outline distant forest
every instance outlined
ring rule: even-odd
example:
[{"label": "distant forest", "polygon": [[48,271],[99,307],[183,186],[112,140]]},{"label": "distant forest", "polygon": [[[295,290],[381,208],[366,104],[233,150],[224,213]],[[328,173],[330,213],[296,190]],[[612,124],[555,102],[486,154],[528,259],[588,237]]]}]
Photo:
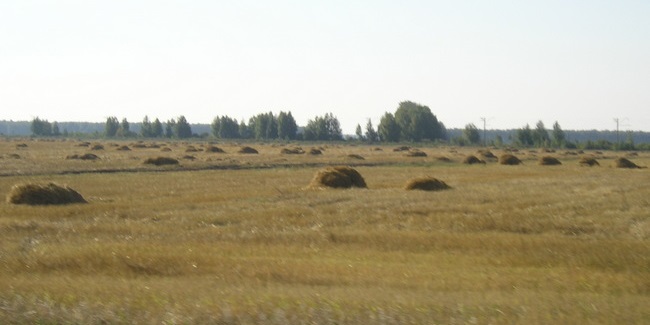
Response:
[{"label": "distant forest", "polygon": [[[631,141],[635,144],[650,144],[650,132],[632,131],[620,131],[617,135],[616,131],[607,130],[603,131],[595,130],[564,130],[567,141],[579,144],[605,142],[614,143]],[[105,123],[77,122],[57,122],[62,133],[65,132],[68,136],[81,137],[91,137],[100,138],[104,136],[105,128]],[[33,134],[31,130],[32,121],[12,121],[0,120],[0,136],[30,136]],[[502,140],[504,145],[513,145],[516,141],[518,129],[509,129],[505,130],[485,130],[485,139],[488,144],[493,144],[499,136]],[[198,137],[206,138],[212,136],[212,128],[211,124],[194,124],[190,123],[193,134]],[[458,128],[448,128],[446,131],[446,139],[452,143],[454,139],[462,138],[465,130]],[[136,134],[141,134],[142,122],[130,122],[130,130]],[[344,139],[349,140],[357,139],[355,135],[344,135]],[[482,142],[483,140],[483,130],[479,130]],[[299,127],[299,132],[302,132],[303,127]]]}]

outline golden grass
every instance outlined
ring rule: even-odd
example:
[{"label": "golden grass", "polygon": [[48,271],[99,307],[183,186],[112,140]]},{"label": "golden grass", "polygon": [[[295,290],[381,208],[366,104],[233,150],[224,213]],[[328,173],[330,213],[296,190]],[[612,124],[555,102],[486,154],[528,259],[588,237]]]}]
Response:
[{"label": "golden grass", "polygon": [[[90,204],[42,207],[0,204],[0,319],[8,323],[211,323],[278,324],[297,323],[326,324],[518,323],[535,324],[564,323],[641,324],[650,322],[650,218],[649,214],[650,174],[647,169],[579,168],[577,156],[563,158],[567,163],[550,169],[529,163],[516,168],[490,163],[479,169],[458,163],[437,162],[436,156],[446,154],[458,161],[476,149],[426,148],[434,157],[412,160],[386,146],[382,151],[366,150],[364,165],[355,167],[364,177],[370,191],[305,191],[304,186],[322,164],[339,164],[351,148],[328,146],[322,156],[284,155],[271,144],[254,144],[260,155],[236,155],[239,144],[221,144],[229,153],[217,155],[199,151],[185,169],[161,170],[140,165],[153,151],[132,146],[132,151],[105,150],[105,158],[92,164],[92,168],[125,169],[124,173],[87,173],[86,163],[60,159],[75,150],[75,142],[49,143],[23,140],[29,147],[20,149],[24,167],[9,159],[2,160],[0,186],[6,192],[16,183],[28,182],[69,184],[83,194]],[[434,174],[455,189],[432,193],[402,190],[405,181],[421,174]],[[14,153],[16,142],[0,142],[0,155]],[[169,143],[173,153],[183,156],[188,143]],[[647,165],[650,156],[641,153],[635,160]],[[246,169],[218,169],[226,166],[255,167]],[[604,165],[610,165],[614,158],[603,158]],[[63,173],[66,169],[83,173]]]}]

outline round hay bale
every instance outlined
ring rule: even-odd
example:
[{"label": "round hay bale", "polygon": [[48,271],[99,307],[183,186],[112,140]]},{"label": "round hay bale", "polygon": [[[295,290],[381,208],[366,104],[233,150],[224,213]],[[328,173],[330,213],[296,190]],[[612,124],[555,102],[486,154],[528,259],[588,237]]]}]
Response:
[{"label": "round hay bale", "polygon": [[21,156],[17,154],[13,153],[11,154],[10,154],[6,157],[13,159],[21,159]]},{"label": "round hay bale", "polygon": [[251,147],[247,146],[245,146],[239,149],[238,153],[243,154],[258,154],[259,152],[255,149]]},{"label": "round hay bale", "polygon": [[406,183],[405,188],[407,190],[414,190],[435,191],[445,190],[452,188],[444,182],[435,178],[431,177],[421,177],[419,178],[411,179]]},{"label": "round hay bale", "polygon": [[354,168],[339,166],[341,167],[329,167],[318,171],[310,183],[309,187],[314,188],[321,188],[325,187],[334,188],[349,188],[353,187],[362,188],[367,188],[365,181],[361,175]]},{"label": "round hay bale", "polygon": [[87,203],[83,196],[76,191],[66,186],[62,186],[52,183],[44,185],[34,184],[25,184],[13,186],[7,197],[7,202],[13,204],[42,205],[56,205],[76,203]]},{"label": "round hay bale", "polygon": [[134,148],[143,149],[148,147],[144,144],[145,143],[140,142],[138,143],[137,143],[130,145]]},{"label": "round hay bale", "polygon": [[89,142],[82,142],[78,144],[75,146],[82,147],[88,147],[92,144]]},{"label": "round hay bale", "polygon": [[115,150],[122,151],[131,151],[131,150],[128,146],[124,145],[120,146]]},{"label": "round hay bale", "polygon": [[[222,149],[216,146],[208,146],[205,150],[205,152],[216,153],[224,153],[226,152]],[[185,152],[193,152],[191,151],[185,150],[187,151]]]},{"label": "round hay bale", "polygon": [[100,150],[104,150],[104,146],[100,144],[96,144],[92,146],[91,149],[92,150],[96,151]]},{"label": "round hay bale", "polygon": [[97,155],[90,153],[89,153],[79,156],[79,159],[82,160],[98,160],[100,159]]},{"label": "round hay bale", "polygon": [[186,160],[190,160],[192,161],[196,159],[197,158],[191,155],[186,155],[184,156],[180,159]]},{"label": "round hay bale", "polygon": [[144,164],[151,164],[156,166],[169,165],[178,165],[179,161],[176,159],[168,157],[156,157],[154,158],[149,158],[144,161]]},{"label": "round hay bale", "polygon": [[515,156],[511,154],[504,154],[499,157],[499,163],[502,165],[517,165],[522,164],[522,161],[518,158]]},{"label": "round hay bale", "polygon": [[435,159],[441,162],[444,162],[449,163],[453,161],[449,158],[445,156],[440,156]]},{"label": "round hay bale", "polygon": [[349,154],[348,153],[347,158],[359,160],[364,160],[366,159],[362,156],[357,154]]},{"label": "round hay bale", "polygon": [[549,166],[556,165],[560,165],[562,164],[557,158],[550,156],[544,156],[539,159],[539,165]]},{"label": "round hay bale", "polygon": [[462,161],[463,164],[471,164],[469,165],[476,164],[486,164],[486,162],[473,155],[466,156]]},{"label": "round hay bale", "polygon": [[295,148],[288,149],[290,148],[284,148],[281,150],[281,154],[303,154],[305,153],[303,149],[299,147]]},{"label": "round hay bale", "polygon": [[582,157],[579,161],[579,165],[582,166],[587,166],[591,167],[596,166],[600,166],[599,162],[594,158],[592,157]]},{"label": "round hay bale", "polygon": [[310,155],[320,155],[322,154],[322,150],[320,149],[315,148],[311,148],[309,152]]},{"label": "round hay bale", "polygon": [[408,151],[405,155],[407,157],[427,157],[427,154],[424,152],[420,151],[416,149],[417,150],[412,150]]},{"label": "round hay bale", "polygon": [[617,168],[626,168],[633,169],[640,168],[644,168],[637,165],[631,161],[626,158],[622,157],[618,157],[614,162],[614,166]]},{"label": "round hay bale", "polygon": [[478,150],[478,154],[487,159],[497,159],[497,157],[490,151],[486,149],[480,149],[482,150]]},{"label": "round hay bale", "polygon": [[401,147],[394,148],[393,151],[396,152],[407,151],[411,150],[411,147],[407,146],[399,146]]},{"label": "round hay bale", "polygon": [[171,152],[172,150],[172,149],[168,147],[165,147],[160,150],[162,152]]}]

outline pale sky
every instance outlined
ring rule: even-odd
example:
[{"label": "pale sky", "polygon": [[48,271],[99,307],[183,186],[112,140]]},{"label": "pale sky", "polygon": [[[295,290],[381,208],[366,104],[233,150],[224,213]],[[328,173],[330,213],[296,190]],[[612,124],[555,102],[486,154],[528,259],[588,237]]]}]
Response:
[{"label": "pale sky", "polygon": [[184,114],[190,123],[210,123],[215,116],[226,115],[240,120],[264,112],[291,111],[301,126],[313,117],[332,112],[341,122],[344,133],[353,133],[355,126],[371,118],[375,127],[385,112],[394,112],[400,101],[409,100],[426,105],[449,128],[481,123],[480,117],[488,118],[488,128],[518,128],[542,120],[549,129],[556,120],[565,129],[615,129],[614,117],[622,120],[621,130],[650,130],[650,0],[439,1],[291,0],[274,1],[54,0],[0,0],[0,120],[30,120],[36,116],[53,121],[82,121],[103,122],[109,115],[139,123],[145,115],[164,120]]}]

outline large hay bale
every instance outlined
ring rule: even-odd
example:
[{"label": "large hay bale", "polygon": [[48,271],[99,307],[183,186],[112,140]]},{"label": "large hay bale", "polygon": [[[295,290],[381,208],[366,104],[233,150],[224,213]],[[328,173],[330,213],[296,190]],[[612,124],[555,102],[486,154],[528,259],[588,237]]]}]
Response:
[{"label": "large hay bale", "polygon": [[453,161],[448,157],[444,156],[440,156],[435,159],[441,162],[449,163]]},{"label": "large hay bale", "polygon": [[320,149],[315,148],[311,148],[309,152],[310,155],[320,155],[322,154],[322,150]]},{"label": "large hay bale", "polygon": [[281,154],[304,154],[305,152],[302,148],[298,147],[294,148],[290,148],[292,149],[287,148],[283,148],[281,151]]},{"label": "large hay bale", "polygon": [[401,147],[394,148],[393,151],[396,152],[407,151],[411,150],[411,147],[407,146],[399,146]]},{"label": "large hay bale", "polygon": [[490,150],[484,149],[479,149],[477,153],[483,157],[487,159],[497,159],[497,158]]},{"label": "large hay bale", "polygon": [[444,182],[432,177],[421,177],[419,178],[411,179],[406,183],[405,188],[407,190],[414,190],[435,191],[445,190],[452,188]]},{"label": "large hay bale", "polygon": [[25,184],[13,186],[10,192],[7,196],[7,202],[13,204],[42,205],[56,205],[76,203],[87,203],[87,201],[76,191],[66,186],[62,186],[52,183],[44,185],[34,184]]},{"label": "large hay bale", "polygon": [[410,157],[427,157],[427,155],[425,152],[414,149],[415,150],[411,150],[406,153],[405,156]]},{"label": "large hay bale", "polygon": [[639,168],[646,168],[637,165],[631,161],[626,158],[622,157],[618,157],[614,162],[614,166],[617,168],[628,168],[632,169]]},{"label": "large hay bale", "polygon": [[96,144],[91,147],[91,150],[97,151],[98,150],[104,150],[104,146],[100,144]]},{"label": "large hay bale", "polygon": [[156,166],[169,165],[178,165],[179,161],[176,159],[168,157],[156,157],[154,158],[149,158],[144,161],[144,164],[151,164]]},{"label": "large hay bale", "polygon": [[579,161],[579,165],[582,166],[587,166],[591,167],[596,166],[600,166],[599,162],[594,158],[592,157],[582,157]]},{"label": "large hay bale", "polygon": [[116,150],[121,151],[131,151],[131,149],[126,145],[121,145],[123,146],[119,146]]},{"label": "large hay bale", "polygon": [[255,149],[251,147],[247,146],[245,146],[239,149],[238,153],[243,154],[258,154],[259,152]]},{"label": "large hay bale", "polygon": [[[216,153],[224,153],[226,152],[222,149],[216,146],[208,146],[205,150],[205,152]],[[186,150],[186,152],[192,152],[187,150]]]},{"label": "large hay bale", "polygon": [[522,161],[518,158],[515,156],[511,154],[504,154],[499,157],[499,163],[502,165],[517,165],[522,164]]},{"label": "large hay bale", "polygon": [[88,154],[81,155],[77,155],[77,154],[66,156],[66,159],[69,160],[97,160],[101,159],[96,155],[91,153],[86,153]]},{"label": "large hay bale", "polygon": [[554,165],[559,165],[563,164],[556,158],[551,156],[544,156],[539,159],[539,165],[551,166]]},{"label": "large hay bale", "polygon": [[349,154],[348,153],[347,158],[359,160],[364,160],[366,159],[362,156],[357,154]]},{"label": "large hay bale", "polygon": [[485,164],[486,162],[473,155],[468,155],[470,156],[465,157],[462,161],[463,164]]},{"label": "large hay bale", "polygon": [[316,188],[328,187],[333,188],[349,188],[353,187],[362,188],[367,188],[365,181],[361,175],[354,168],[340,166],[338,167],[329,167],[318,171],[310,183],[309,187]]}]

